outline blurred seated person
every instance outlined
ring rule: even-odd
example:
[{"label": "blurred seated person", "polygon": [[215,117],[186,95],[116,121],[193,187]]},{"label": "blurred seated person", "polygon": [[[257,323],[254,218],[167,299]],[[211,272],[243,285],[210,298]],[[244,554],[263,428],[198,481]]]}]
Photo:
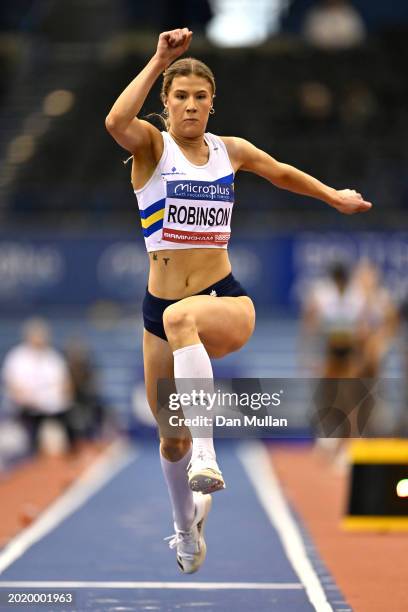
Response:
[{"label": "blurred seated person", "polygon": [[73,418],[77,427],[86,438],[93,438],[101,434],[107,419],[107,409],[100,397],[98,392],[94,366],[88,349],[81,340],[73,339],[67,344],[64,351],[71,380],[72,386]]},{"label": "blurred seated person", "polygon": [[64,430],[69,450],[76,451],[76,433],[71,421],[71,386],[68,369],[64,357],[52,347],[50,328],[44,320],[38,318],[34,318],[27,321],[23,327],[23,341],[8,352],[5,357],[2,370],[2,376],[6,394],[16,414],[17,418],[27,431],[29,443],[29,454],[36,454],[40,449],[40,430],[44,422],[50,420],[57,421]]},{"label": "blurred seated person", "polygon": [[315,46],[324,49],[348,49],[359,45],[365,40],[366,34],[366,29],[364,21],[358,12],[348,0],[322,0],[315,6],[313,6],[307,14],[303,26],[303,35],[306,41]]}]

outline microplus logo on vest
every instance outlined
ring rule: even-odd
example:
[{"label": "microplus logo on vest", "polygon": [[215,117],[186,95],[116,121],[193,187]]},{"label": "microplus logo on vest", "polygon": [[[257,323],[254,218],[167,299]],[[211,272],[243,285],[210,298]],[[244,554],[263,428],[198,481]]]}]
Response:
[{"label": "microplus logo on vest", "polygon": [[167,181],[167,198],[198,200],[207,200],[227,202],[233,202],[234,196],[233,184],[221,183],[202,181]]}]

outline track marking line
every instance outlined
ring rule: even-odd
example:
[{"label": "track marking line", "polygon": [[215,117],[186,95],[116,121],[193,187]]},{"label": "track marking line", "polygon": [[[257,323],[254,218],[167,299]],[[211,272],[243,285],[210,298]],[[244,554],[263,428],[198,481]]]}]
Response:
[{"label": "track marking line", "polygon": [[38,519],[9,542],[0,554],[0,574],[20,557],[33,545],[61,524],[64,520],[75,512],[100,490],[117,474],[133,461],[137,455],[135,449],[129,444],[121,440],[112,443],[102,455],[72,485],[45,510],[39,515]]},{"label": "track marking line", "polygon": [[292,516],[275,474],[269,454],[261,442],[241,444],[238,450],[238,456],[255,490],[260,503],[279,536],[286,555],[304,587],[310,602],[317,612],[333,612],[333,608],[329,603],[318,577],[307,555],[301,534]]},{"label": "track marking line", "polygon": [[179,582],[123,582],[73,581],[0,581],[0,588],[46,588],[55,589],[59,588],[64,589],[89,589],[93,588],[98,589],[175,589],[186,590],[190,589],[209,590],[304,590],[302,583],[291,583],[221,582],[191,582],[187,583]]}]

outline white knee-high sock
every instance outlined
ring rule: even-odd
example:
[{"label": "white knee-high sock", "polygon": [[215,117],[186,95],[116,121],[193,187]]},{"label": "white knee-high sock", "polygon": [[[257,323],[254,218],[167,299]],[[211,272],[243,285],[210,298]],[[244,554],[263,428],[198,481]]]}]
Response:
[{"label": "white knee-high sock", "polygon": [[188,485],[187,467],[191,458],[192,450],[190,449],[186,455],[176,462],[172,462],[168,460],[160,453],[160,458],[163,472],[167,485],[170,499],[173,511],[173,517],[178,529],[185,531],[189,530],[193,522],[195,510],[192,491]]},{"label": "white knee-high sock", "polygon": [[[178,349],[173,352],[174,358],[174,377],[178,394],[187,393],[191,394],[194,389],[198,392],[202,390],[206,393],[214,393],[213,374],[211,362],[203,344],[199,343]],[[197,432],[197,428],[189,427],[193,440],[192,460],[202,451],[215,458],[215,453],[213,441],[212,427],[199,428],[202,438]],[[189,410],[189,416],[193,416],[200,415],[212,417],[212,413],[207,411],[205,404],[201,406],[194,407],[194,411]]]}]

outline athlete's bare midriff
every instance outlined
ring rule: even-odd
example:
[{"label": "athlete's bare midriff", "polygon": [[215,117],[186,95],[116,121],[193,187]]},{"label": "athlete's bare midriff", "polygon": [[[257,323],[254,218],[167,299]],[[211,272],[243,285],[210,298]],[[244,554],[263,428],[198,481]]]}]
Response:
[{"label": "athlete's bare midriff", "polygon": [[227,249],[193,248],[195,249],[179,249],[155,251],[149,253],[150,266],[148,286],[149,292],[156,297],[173,300],[180,299],[196,294],[225,277],[232,271]]}]

